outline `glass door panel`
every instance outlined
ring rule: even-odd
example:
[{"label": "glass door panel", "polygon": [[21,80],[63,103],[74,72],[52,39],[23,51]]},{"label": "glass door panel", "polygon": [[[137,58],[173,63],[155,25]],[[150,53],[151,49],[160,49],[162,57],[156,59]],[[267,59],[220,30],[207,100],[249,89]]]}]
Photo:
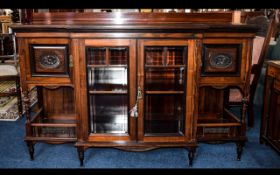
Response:
[{"label": "glass door panel", "polygon": [[187,47],[179,46],[146,46],[145,49],[145,64],[148,65],[183,65],[185,64],[185,60],[184,58],[186,55],[187,51]]},{"label": "glass door panel", "polygon": [[149,65],[164,65],[164,52],[163,47],[145,47],[145,52],[146,64]]},{"label": "glass door panel", "polygon": [[128,59],[128,48],[126,47],[115,47],[113,48],[109,48],[109,52],[110,56],[109,57],[111,66],[112,65],[127,65]]},{"label": "glass door panel", "polygon": [[145,135],[156,134],[176,134],[183,135],[184,131],[184,116],[185,106],[184,102],[185,96],[185,79],[186,59],[187,47],[179,46],[145,46],[145,49],[144,78],[145,76],[144,85],[144,132]]},{"label": "glass door panel", "polygon": [[184,133],[184,97],[181,95],[173,95],[151,94],[146,94],[145,97],[145,108],[144,106],[145,114],[145,119],[144,124],[145,130],[145,134],[167,133],[180,134]]},{"label": "glass door panel", "polygon": [[142,98],[139,102],[139,129],[138,138],[146,142],[157,140],[161,142],[169,142],[172,140],[183,141],[185,136],[186,99],[187,79],[188,41],[178,40],[141,40],[139,43],[139,53],[138,70],[138,84],[142,90]]},{"label": "glass door panel", "polygon": [[87,60],[89,65],[105,65],[106,63],[106,48],[99,47],[97,48],[92,47],[88,47],[86,52],[87,54]]},{"label": "glass door panel", "polygon": [[123,46],[105,46],[101,47],[91,46],[86,48],[87,54],[87,80],[88,84],[89,104],[90,132],[96,134],[127,134],[129,129],[128,107],[129,107],[128,79],[129,75],[128,69],[129,57],[129,47]]},{"label": "glass door panel", "polygon": [[92,68],[88,70],[88,80],[89,90],[94,91],[108,91],[127,92],[127,68],[125,67],[104,67],[100,68]]},{"label": "glass door panel", "polygon": [[186,55],[187,51],[187,47],[180,47],[176,46],[178,47],[166,47],[166,54],[167,52],[166,60],[166,64],[169,65],[183,65],[185,64],[185,60],[184,58]]},{"label": "glass door panel", "polygon": [[148,91],[184,91],[185,79],[185,67],[171,68],[167,67],[163,68],[151,68],[147,67],[145,71],[145,90]]},{"label": "glass door panel", "polygon": [[128,122],[127,118],[128,108],[128,100],[127,95],[110,94],[110,95],[97,94],[95,95],[90,95],[90,106],[91,122],[92,120],[91,127],[91,132],[94,133],[127,133],[128,131]]}]

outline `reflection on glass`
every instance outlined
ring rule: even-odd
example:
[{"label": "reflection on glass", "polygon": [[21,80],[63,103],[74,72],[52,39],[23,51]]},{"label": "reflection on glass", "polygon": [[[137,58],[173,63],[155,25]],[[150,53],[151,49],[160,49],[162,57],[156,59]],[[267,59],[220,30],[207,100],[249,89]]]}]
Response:
[{"label": "reflection on glass", "polygon": [[145,123],[144,125],[146,134],[161,133],[170,133],[179,134],[183,132],[184,132],[184,95],[165,95],[161,94],[159,95],[145,95],[145,105],[144,109],[145,119]]},{"label": "reflection on glass", "polygon": [[145,57],[146,65],[164,65],[164,52],[163,47],[145,47]]},{"label": "reflection on glass", "polygon": [[146,68],[145,79],[145,90],[152,91],[157,91],[161,90],[170,91],[183,91],[184,89],[185,74],[184,67],[179,67],[181,68],[160,68],[162,69],[156,68]]},{"label": "reflection on glass", "polygon": [[119,67],[121,68],[90,68],[88,71],[88,81],[89,89],[92,90],[111,91],[126,91],[127,89],[127,68]]},{"label": "reflection on glass", "polygon": [[128,48],[124,47],[117,48],[117,47],[115,48],[111,48],[109,49],[110,53],[109,51],[110,55],[109,58],[111,66],[112,65],[127,65],[128,55]]},{"label": "reflection on glass", "polygon": [[169,65],[182,65],[186,63],[184,63],[185,59],[186,51],[186,47],[168,47],[167,50],[166,64]]},{"label": "reflection on glass", "polygon": [[115,94],[109,95],[103,95],[105,94],[99,95],[90,95],[90,110],[91,128],[91,132],[94,133],[127,133],[128,131],[128,99],[127,95],[119,95]]},{"label": "reflection on glass", "polygon": [[88,70],[87,75],[88,81],[89,99],[90,127],[92,133],[128,133],[128,87],[127,88],[128,82],[128,73],[127,69],[128,59],[128,55],[129,51],[128,47],[87,47],[87,56]]},{"label": "reflection on glass", "polygon": [[88,64],[93,65],[105,65],[106,61],[106,48],[100,48],[88,47],[87,50],[87,56]]},{"label": "reflection on glass", "polygon": [[146,65],[184,65],[187,51],[187,47],[179,46],[146,46],[145,49],[145,61]]}]

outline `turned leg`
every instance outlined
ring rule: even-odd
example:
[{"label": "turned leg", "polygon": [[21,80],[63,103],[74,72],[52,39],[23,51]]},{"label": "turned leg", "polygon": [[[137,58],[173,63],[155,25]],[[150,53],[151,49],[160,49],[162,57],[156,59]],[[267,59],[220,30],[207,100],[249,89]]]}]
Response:
[{"label": "turned leg", "polygon": [[83,164],[84,158],[84,147],[78,147],[77,149],[80,162],[80,166],[81,166],[85,165]]},{"label": "turned leg", "polygon": [[27,141],[28,150],[29,150],[30,159],[33,160],[34,160],[34,145],[33,141]]},{"label": "turned leg", "polygon": [[17,77],[16,82],[16,86],[17,98],[18,110],[18,114],[21,118],[23,112],[22,107],[22,99],[20,86],[20,82],[19,77]]},{"label": "turned leg", "polygon": [[241,160],[241,156],[243,151],[243,148],[245,144],[244,142],[238,142],[236,143],[237,147],[237,160],[240,161]]},{"label": "turned leg", "polygon": [[189,148],[188,151],[189,165],[190,166],[194,165],[193,164],[193,159],[195,154],[196,148]]},{"label": "turned leg", "polygon": [[261,137],[263,136],[260,136],[259,141],[260,144],[264,144],[265,142],[265,140]]}]

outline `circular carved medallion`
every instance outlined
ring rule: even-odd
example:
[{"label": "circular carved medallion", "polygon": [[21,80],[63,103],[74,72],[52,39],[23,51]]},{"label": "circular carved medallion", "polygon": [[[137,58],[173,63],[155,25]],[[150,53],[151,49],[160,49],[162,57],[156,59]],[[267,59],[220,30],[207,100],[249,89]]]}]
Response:
[{"label": "circular carved medallion", "polygon": [[232,59],[229,55],[223,54],[220,54],[216,55],[210,58],[210,65],[215,68],[226,68],[232,65]]},{"label": "circular carved medallion", "polygon": [[41,57],[40,62],[39,62],[42,67],[47,68],[56,68],[60,65],[60,61],[58,57],[55,55],[45,55]]}]

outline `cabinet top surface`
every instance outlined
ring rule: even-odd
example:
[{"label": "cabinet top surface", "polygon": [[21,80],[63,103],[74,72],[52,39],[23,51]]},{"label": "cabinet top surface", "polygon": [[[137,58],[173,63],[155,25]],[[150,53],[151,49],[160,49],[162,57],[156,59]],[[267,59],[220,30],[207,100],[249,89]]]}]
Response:
[{"label": "cabinet top surface", "polygon": [[276,60],[278,61],[275,60],[274,61],[270,61],[266,62],[268,63],[268,65],[276,67],[280,69],[280,60]]},{"label": "cabinet top surface", "polygon": [[232,17],[230,13],[211,13],[207,14],[195,13],[123,13],[77,13],[66,12],[62,13],[33,13],[33,20],[31,24],[17,25],[13,25],[11,26],[15,32],[51,31],[59,32],[79,32],[83,31],[87,32],[103,30],[114,31],[162,31],[167,30],[185,32],[191,32],[195,31],[206,32],[222,32],[251,33],[255,33],[258,28],[256,25],[236,24],[231,23]]}]

